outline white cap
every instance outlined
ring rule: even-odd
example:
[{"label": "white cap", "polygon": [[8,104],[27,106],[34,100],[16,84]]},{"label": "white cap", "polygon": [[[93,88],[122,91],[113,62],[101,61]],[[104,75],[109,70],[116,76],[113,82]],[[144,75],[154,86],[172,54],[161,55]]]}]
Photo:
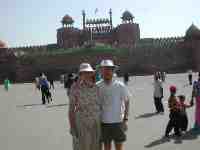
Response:
[{"label": "white cap", "polygon": [[116,67],[113,62],[112,60],[102,60],[100,64],[101,67]]},{"label": "white cap", "polygon": [[93,69],[89,63],[84,63],[80,64],[79,72],[94,72],[96,70],[93,70]]}]

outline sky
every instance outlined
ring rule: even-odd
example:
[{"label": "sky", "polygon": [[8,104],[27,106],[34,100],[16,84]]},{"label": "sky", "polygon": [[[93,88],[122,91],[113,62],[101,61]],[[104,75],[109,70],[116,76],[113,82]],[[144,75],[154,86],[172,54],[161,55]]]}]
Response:
[{"label": "sky", "polygon": [[[37,45],[42,45],[56,43],[56,30],[62,26],[60,21],[64,15],[68,14],[75,20],[74,27],[82,28],[82,10],[85,10],[87,18],[109,17],[109,10],[111,7],[113,14],[113,25],[116,26],[121,23],[121,19],[122,13],[126,10],[130,11],[135,17],[134,22],[138,23],[140,27],[141,38],[154,38],[167,37],[184,36],[186,31],[193,22],[200,29],[200,0],[0,0],[0,40],[6,42],[9,47],[13,47]],[[99,9],[95,15],[95,9]]]}]

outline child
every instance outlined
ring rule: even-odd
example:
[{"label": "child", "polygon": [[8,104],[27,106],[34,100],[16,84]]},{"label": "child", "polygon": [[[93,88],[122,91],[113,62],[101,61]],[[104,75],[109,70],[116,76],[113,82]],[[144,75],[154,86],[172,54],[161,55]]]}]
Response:
[{"label": "child", "polygon": [[169,134],[174,127],[174,129],[175,134],[178,138],[179,137],[181,136],[180,127],[180,123],[179,125],[180,121],[179,122],[180,118],[180,108],[179,103],[176,96],[175,97],[176,93],[176,87],[174,86],[170,86],[170,96],[168,100],[168,105],[170,113],[169,115],[169,119],[170,119],[167,125],[165,133],[165,137],[169,137]]},{"label": "child", "polygon": [[186,104],[185,101],[185,97],[186,96],[182,95],[177,96],[179,97],[180,112],[180,127],[181,131],[185,131],[184,132],[187,130],[188,124],[188,119],[187,115],[186,108],[192,107],[192,104]]}]

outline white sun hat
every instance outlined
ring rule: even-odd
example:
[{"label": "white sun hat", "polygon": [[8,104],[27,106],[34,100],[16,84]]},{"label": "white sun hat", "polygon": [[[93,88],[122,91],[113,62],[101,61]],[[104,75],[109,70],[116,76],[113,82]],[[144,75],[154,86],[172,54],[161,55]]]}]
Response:
[{"label": "white sun hat", "polygon": [[114,67],[114,68],[118,66],[114,65],[113,61],[108,59],[106,60],[102,60],[100,64],[101,67]]},{"label": "white sun hat", "polygon": [[95,71],[91,66],[89,63],[81,63],[80,65],[79,72],[94,72]]}]

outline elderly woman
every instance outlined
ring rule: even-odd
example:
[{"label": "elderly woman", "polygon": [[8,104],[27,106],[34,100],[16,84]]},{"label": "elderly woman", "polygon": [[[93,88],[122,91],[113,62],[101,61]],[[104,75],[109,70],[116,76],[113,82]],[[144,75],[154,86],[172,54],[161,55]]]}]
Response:
[{"label": "elderly woman", "polygon": [[71,128],[71,132],[77,137],[78,145],[76,145],[77,149],[80,150],[99,150],[100,148],[100,108],[97,98],[98,100],[98,89],[95,83],[95,72],[90,65],[91,64],[86,63],[82,63],[80,66],[79,74],[79,78],[77,82],[73,84],[69,94],[70,99],[69,118]]}]

